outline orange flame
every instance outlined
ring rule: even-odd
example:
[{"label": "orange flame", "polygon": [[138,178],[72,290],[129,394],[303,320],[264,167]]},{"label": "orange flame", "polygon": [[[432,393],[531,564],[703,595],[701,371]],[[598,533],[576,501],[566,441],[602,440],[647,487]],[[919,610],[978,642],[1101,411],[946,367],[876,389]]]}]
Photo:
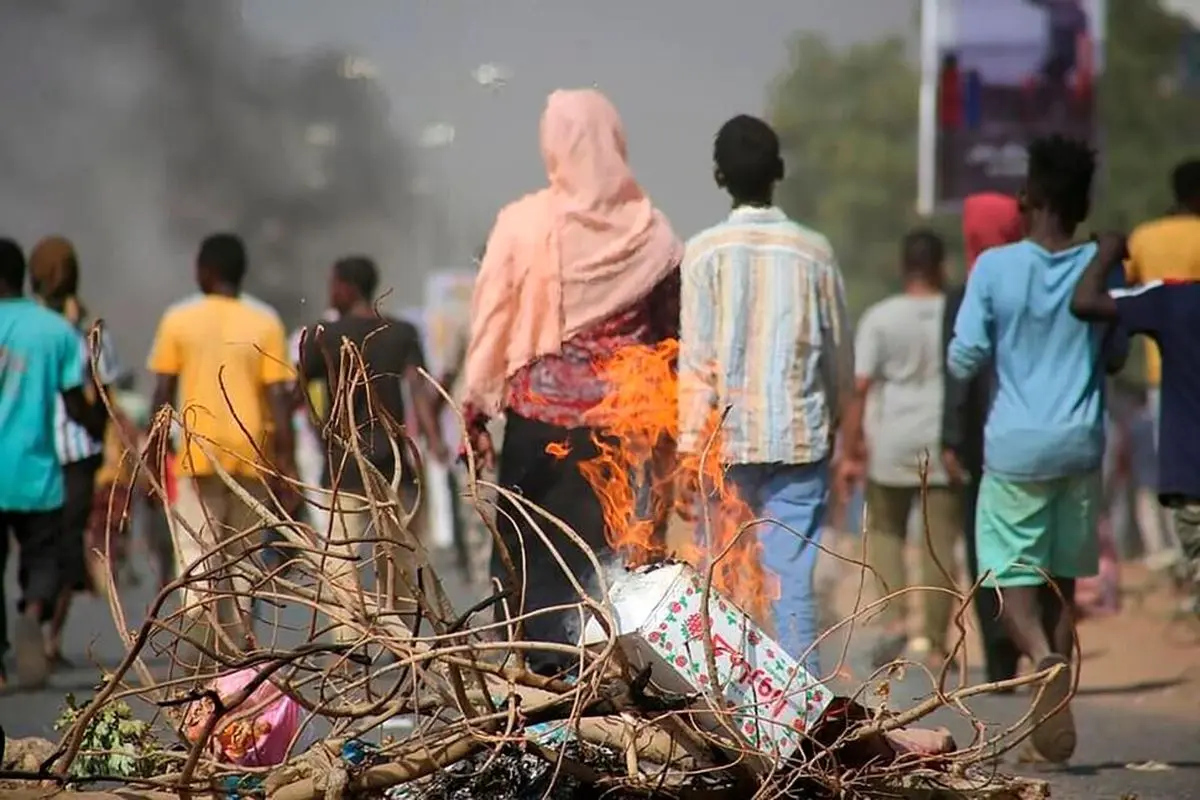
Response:
[{"label": "orange flame", "polygon": [[569,444],[565,442],[551,442],[545,446],[545,452],[555,458],[560,459],[565,458],[571,451]]},{"label": "orange flame", "polygon": [[[672,339],[656,346],[632,346],[624,348],[596,368],[611,389],[603,402],[592,411],[589,421],[601,434],[593,437],[600,454],[580,464],[580,470],[601,500],[610,545],[633,566],[667,557],[666,531],[674,506],[674,488],[680,475],[692,475],[714,499],[709,505],[710,534],[702,544],[695,535],[682,552],[671,553],[698,568],[724,553],[714,573],[714,586],[740,606],[758,622],[768,628],[770,603],[779,596],[778,579],[763,568],[755,530],[738,533],[755,515],[725,481],[719,440],[714,441],[704,465],[699,454],[685,454],[675,459],[674,444],[678,435],[678,381],[675,367],[679,343]],[[650,489],[650,515],[638,515],[637,489]],[[714,412],[709,430],[716,430],[720,412]]]}]

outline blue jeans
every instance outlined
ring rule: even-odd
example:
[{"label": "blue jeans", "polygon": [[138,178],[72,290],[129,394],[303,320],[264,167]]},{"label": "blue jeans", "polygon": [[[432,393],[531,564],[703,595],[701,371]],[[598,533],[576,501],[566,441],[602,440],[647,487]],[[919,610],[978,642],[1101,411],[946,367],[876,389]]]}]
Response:
[{"label": "blue jeans", "polygon": [[779,464],[742,464],[729,466],[726,474],[757,516],[774,520],[784,525],[763,525],[757,528],[762,550],[763,565],[779,578],[781,594],[774,606],[776,638],[785,651],[797,658],[803,658],[804,666],[814,678],[819,676],[819,655],[815,646],[818,636],[818,610],[814,587],[814,574],[828,497],[829,477],[828,460],[812,464],[793,465]]}]

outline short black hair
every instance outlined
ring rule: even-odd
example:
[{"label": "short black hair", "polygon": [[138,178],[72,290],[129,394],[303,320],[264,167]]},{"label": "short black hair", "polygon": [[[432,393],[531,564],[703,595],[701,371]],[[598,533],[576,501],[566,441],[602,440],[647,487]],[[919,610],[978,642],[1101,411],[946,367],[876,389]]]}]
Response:
[{"label": "short black hair", "polygon": [[378,270],[375,263],[371,258],[364,256],[349,256],[338,260],[334,265],[334,273],[338,280],[354,288],[364,300],[372,300],[378,286]]},{"label": "short black hair", "polygon": [[941,236],[930,228],[919,228],[909,232],[902,240],[901,253],[901,264],[904,275],[931,277],[939,273],[944,263],[945,255],[945,245]]},{"label": "short black hair", "polygon": [[0,280],[10,291],[19,292],[23,289],[26,273],[26,259],[23,251],[17,242],[9,238],[0,238]]},{"label": "short black hair", "polygon": [[1037,139],[1029,145],[1026,185],[1026,202],[1030,208],[1047,210],[1056,215],[1064,226],[1072,231],[1089,215],[1091,189],[1096,166],[1095,151],[1085,143],[1057,135]]},{"label": "short black hair", "polygon": [[245,244],[238,235],[231,233],[215,233],[205,238],[201,244],[196,262],[202,267],[210,271],[222,281],[234,287],[240,287],[247,270],[247,256]]},{"label": "short black hair", "polygon": [[1177,204],[1192,210],[1200,210],[1200,159],[1189,159],[1180,163],[1173,169],[1171,178],[1174,197]]},{"label": "short black hair", "polygon": [[779,138],[769,124],[758,118],[747,115],[738,115],[726,122],[717,133],[714,145],[714,162],[719,174],[719,184],[736,198],[761,195],[769,191],[772,185],[783,178],[784,171]]}]

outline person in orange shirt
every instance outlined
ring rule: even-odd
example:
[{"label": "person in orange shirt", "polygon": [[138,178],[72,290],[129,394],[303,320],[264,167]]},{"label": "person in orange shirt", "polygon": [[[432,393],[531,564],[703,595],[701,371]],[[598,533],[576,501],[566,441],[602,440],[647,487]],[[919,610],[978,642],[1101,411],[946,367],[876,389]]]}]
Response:
[{"label": "person in orange shirt", "polygon": [[[1171,177],[1175,205],[1171,214],[1138,226],[1128,237],[1129,258],[1126,262],[1127,282],[1132,286],[1149,284],[1157,281],[1200,280],[1200,159],[1191,159],[1176,165]],[[1154,426],[1155,446],[1157,450],[1159,430],[1161,359],[1157,345],[1148,337],[1145,341],[1146,363],[1147,399]],[[1178,553],[1178,542],[1168,518],[1167,533],[1174,552]]]},{"label": "person in orange shirt", "polygon": [[[147,367],[158,377],[151,408],[173,405],[183,425],[177,453],[178,493],[173,506],[172,529],[179,575],[221,541],[261,524],[259,518],[222,480],[217,467],[231,475],[254,496],[265,496],[264,467],[291,477],[295,475],[290,386],[295,377],[287,354],[285,326],[272,308],[240,292],[248,264],[244,244],[235,234],[217,233],[203,240],[196,260],[196,279],[202,293],[168,308],[159,324]],[[250,642],[249,597],[238,596],[236,603],[222,602],[216,610],[220,624],[236,649]],[[191,635],[211,642],[212,631],[201,621],[199,607],[189,612],[200,628]],[[246,537],[228,548],[221,558],[232,558],[255,542]],[[209,588],[194,582],[183,592],[184,608],[197,603],[196,588]],[[249,586],[235,579],[233,589],[249,594]],[[273,454],[274,465],[262,464],[264,451]]]}]

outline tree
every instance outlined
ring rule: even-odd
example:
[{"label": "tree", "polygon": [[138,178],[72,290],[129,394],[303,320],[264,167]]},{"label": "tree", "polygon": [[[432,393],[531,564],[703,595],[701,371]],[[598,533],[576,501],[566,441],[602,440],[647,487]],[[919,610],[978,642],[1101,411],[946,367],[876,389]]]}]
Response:
[{"label": "tree", "polygon": [[1105,180],[1097,210],[1097,222],[1126,229],[1150,217],[1161,215],[1171,204],[1168,175],[1172,167],[1185,158],[1200,155],[1200,109],[1194,96],[1189,97],[1181,88],[1181,58],[1187,37],[1196,31],[1182,18],[1165,12],[1157,0],[1109,0],[1107,61],[1101,78],[1102,130],[1107,144],[1103,151]]},{"label": "tree", "polygon": [[796,218],[829,236],[845,272],[850,305],[856,311],[885,294],[896,279],[896,243],[915,216],[918,99],[919,78],[901,39],[891,39],[836,51],[819,36],[804,33],[790,45],[790,68],[772,90],[772,119],[784,145],[788,173],[780,189],[779,202]]},{"label": "tree", "polygon": [[[899,239],[918,219],[915,213],[919,74],[907,41],[897,38],[835,50],[819,36],[803,33],[791,43],[789,66],[771,90],[771,116],[784,144],[788,170],[778,201],[795,217],[829,236],[845,272],[850,306],[857,312],[898,285],[897,252]],[[1194,101],[1175,88],[1187,22],[1164,12],[1158,0],[1109,0],[1108,37],[1105,67],[1099,86],[1103,140],[1101,184],[1094,218],[1096,226],[1127,226],[1162,213],[1169,206],[1168,170],[1200,143],[1200,116]],[[959,216],[944,215],[922,221],[945,234],[953,254],[962,252]]]}]

